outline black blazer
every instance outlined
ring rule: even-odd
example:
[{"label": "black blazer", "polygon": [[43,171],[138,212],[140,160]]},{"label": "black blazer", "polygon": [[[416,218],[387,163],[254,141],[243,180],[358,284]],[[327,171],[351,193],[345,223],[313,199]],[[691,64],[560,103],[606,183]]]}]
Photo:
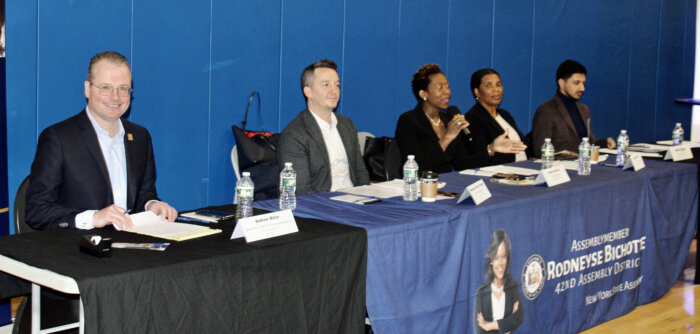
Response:
[{"label": "black blazer", "polygon": [[[30,181],[26,197],[26,221],[34,229],[75,228],[75,216],[86,210],[99,210],[114,203],[110,180],[106,165],[96,133],[84,109],[79,114],[47,128],[41,133],[37,146],[37,151],[31,168]],[[155,167],[150,133],[143,127],[122,119],[125,135],[124,141],[127,169],[127,207],[134,212],[143,211],[146,203],[150,200],[158,199],[155,187]]]},{"label": "black blazer", "polygon": [[[525,317],[523,304],[520,300],[519,287],[517,282],[512,277],[508,276],[504,285],[505,299],[505,305],[504,318],[498,321],[499,331],[492,331],[486,332],[478,325],[477,316],[480,311],[486,321],[493,321],[493,311],[491,299],[491,282],[487,282],[481,285],[477,291],[475,298],[475,304],[473,318],[473,324],[475,333],[507,333],[515,331],[523,322]],[[519,302],[518,310],[513,314],[513,310],[515,302]]]},{"label": "black blazer", "polygon": [[[497,137],[505,132],[498,123],[481,104],[477,103],[466,113],[465,117],[470,124],[469,129],[470,129],[473,140],[467,143],[467,150],[471,155],[482,150],[488,145]],[[497,165],[515,161],[515,154],[506,154],[496,152],[483,166]],[[515,121],[508,111],[499,108],[497,111],[505,121],[509,123],[516,131],[521,141],[525,142],[525,137],[518,128]]]},{"label": "black blazer", "polygon": [[[414,155],[421,171],[431,171],[443,173],[477,167],[483,165],[489,157],[486,147],[472,155],[469,155],[464,143],[469,140],[463,132],[443,151],[438,138],[422,109],[422,105],[420,101],[414,109],[403,113],[398,119],[395,135],[402,157],[402,161],[407,161],[407,155]],[[439,115],[444,127],[451,120],[446,113],[441,111]]]}]

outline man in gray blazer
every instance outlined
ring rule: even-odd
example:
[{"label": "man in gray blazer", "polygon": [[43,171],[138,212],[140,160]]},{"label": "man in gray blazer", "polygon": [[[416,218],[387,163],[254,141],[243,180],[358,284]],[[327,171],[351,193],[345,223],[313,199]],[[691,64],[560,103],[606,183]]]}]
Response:
[{"label": "man in gray blazer", "polygon": [[546,138],[550,138],[556,152],[566,150],[577,153],[582,137],[589,137],[591,142],[602,147],[615,148],[615,141],[611,138],[596,140],[593,134],[589,108],[579,101],[585,90],[586,70],[583,65],[573,60],[566,60],[558,67],[556,76],[558,89],[553,98],[539,106],[533,119],[532,133],[534,156],[541,157],[541,148]]},{"label": "man in gray blazer", "polygon": [[336,70],[337,66],[332,60],[321,60],[305,68],[301,76],[301,86],[308,106],[286,127],[281,134],[277,157],[280,167],[286,162],[292,162],[297,175],[296,193],[301,194],[324,191],[334,191],[339,189],[369,184],[369,177],[359,147],[356,127],[349,118],[334,113],[340,94],[340,81]]}]

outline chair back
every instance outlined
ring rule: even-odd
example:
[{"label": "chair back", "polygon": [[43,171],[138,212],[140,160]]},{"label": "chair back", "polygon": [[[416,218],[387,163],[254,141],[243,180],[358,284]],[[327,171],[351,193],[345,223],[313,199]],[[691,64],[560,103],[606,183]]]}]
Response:
[{"label": "chair back", "polygon": [[25,218],[26,196],[26,192],[29,185],[29,176],[27,176],[22,182],[19,187],[16,194],[14,205],[14,226],[16,234],[23,233],[31,232],[36,231],[30,227],[26,223]]},{"label": "chair back", "polygon": [[386,180],[393,180],[398,178],[402,178],[402,157],[396,140],[392,140],[387,149],[385,153],[385,158],[384,163]]},{"label": "chair back", "polygon": [[534,157],[534,153],[533,140],[532,132],[531,132],[527,134],[523,140],[523,143],[528,146],[527,147],[525,151],[526,155],[530,159]]},{"label": "chair back", "polygon": [[372,133],[368,132],[359,132],[357,133],[358,139],[358,141],[360,149],[360,154],[364,155],[365,145],[367,136],[368,137],[375,137]]}]

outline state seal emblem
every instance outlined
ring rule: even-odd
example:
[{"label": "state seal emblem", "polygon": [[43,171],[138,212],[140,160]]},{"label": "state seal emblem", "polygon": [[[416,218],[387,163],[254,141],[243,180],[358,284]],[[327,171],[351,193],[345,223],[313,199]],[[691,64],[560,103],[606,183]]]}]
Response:
[{"label": "state seal emblem", "polygon": [[545,280],[545,263],[542,257],[537,254],[532,254],[525,263],[522,272],[521,280],[522,284],[521,285],[524,296],[529,300],[533,300],[537,298],[544,286]]}]

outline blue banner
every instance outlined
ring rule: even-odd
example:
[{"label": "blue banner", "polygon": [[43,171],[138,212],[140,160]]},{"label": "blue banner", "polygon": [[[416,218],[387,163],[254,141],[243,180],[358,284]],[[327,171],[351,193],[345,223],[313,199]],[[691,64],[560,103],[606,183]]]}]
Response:
[{"label": "blue banner", "polygon": [[[375,333],[479,333],[496,328],[493,320],[502,317],[497,323],[499,328],[516,333],[576,333],[629,312],[636,307],[658,299],[670,289],[680,273],[694,233],[697,214],[698,188],[695,165],[650,160],[645,162],[647,167],[637,172],[595,165],[590,176],[580,176],[569,170],[571,181],[554,187],[538,186],[512,186],[487,182],[492,197],[477,206],[471,198],[457,205],[456,198],[429,203],[404,201],[399,197],[384,199],[379,203],[360,205],[331,200],[338,193],[321,193],[298,196],[295,215],[314,217],[362,227],[368,231],[367,307]],[[448,184],[443,190],[458,193],[482,178],[451,173],[439,177]],[[278,201],[256,202],[257,207],[277,211]],[[534,162],[522,162],[518,167],[539,168]],[[497,299],[500,306],[493,307],[491,296]]]}]

